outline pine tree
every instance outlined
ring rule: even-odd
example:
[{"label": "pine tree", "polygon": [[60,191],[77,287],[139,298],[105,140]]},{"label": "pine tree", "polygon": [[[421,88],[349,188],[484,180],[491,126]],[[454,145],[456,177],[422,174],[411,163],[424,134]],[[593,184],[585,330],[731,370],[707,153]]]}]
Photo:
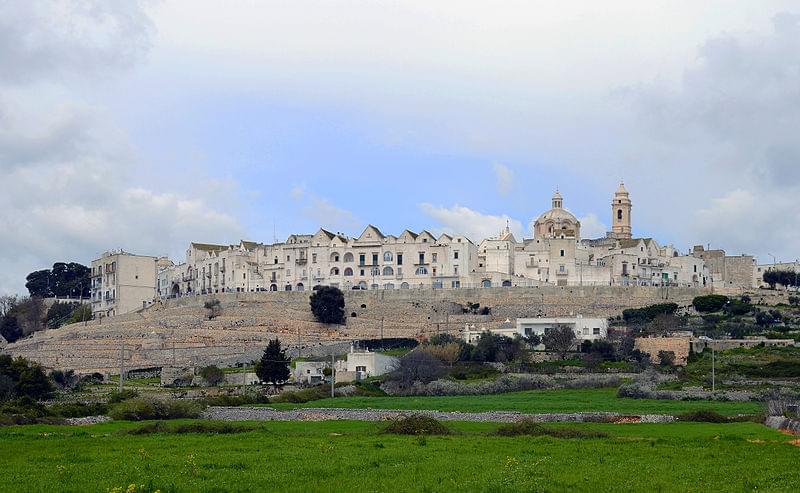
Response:
[{"label": "pine tree", "polygon": [[280,341],[277,338],[269,341],[268,345],[260,361],[256,366],[256,375],[264,382],[272,383],[276,387],[284,383],[289,379],[290,373],[289,367],[290,363],[290,359],[285,355],[285,351],[281,347]]}]

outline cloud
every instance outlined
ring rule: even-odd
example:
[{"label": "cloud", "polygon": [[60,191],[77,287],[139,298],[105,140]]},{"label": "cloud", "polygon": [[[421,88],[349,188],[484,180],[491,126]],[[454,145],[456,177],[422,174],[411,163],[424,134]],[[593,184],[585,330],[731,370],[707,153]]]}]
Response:
[{"label": "cloud", "polygon": [[497,183],[497,190],[499,195],[505,197],[510,195],[514,187],[514,172],[504,165],[499,163],[493,163],[493,169]]},{"label": "cloud", "polygon": [[303,216],[315,222],[319,227],[353,234],[363,223],[350,211],[336,206],[327,199],[310,192],[304,186],[298,185],[294,185],[290,192],[290,196],[300,205]]},{"label": "cloud", "polygon": [[592,239],[604,237],[608,231],[608,227],[600,221],[596,214],[590,213],[578,219],[580,220],[581,226],[581,237],[587,239]]},{"label": "cloud", "polygon": [[478,242],[486,238],[499,235],[508,224],[517,239],[521,239],[523,235],[523,228],[521,222],[513,219],[505,215],[501,216],[483,214],[466,207],[456,205],[448,208],[425,203],[418,205],[422,212],[437,222],[443,232],[451,234],[463,234],[473,241]]},{"label": "cloud", "polygon": [[[697,62],[685,71],[677,85],[654,83],[631,89],[628,95],[635,104],[642,140],[638,141],[643,166],[659,166],[668,171],[659,187],[668,186],[676,195],[671,212],[671,216],[692,218],[683,224],[682,239],[688,242],[709,242],[733,252],[750,252],[764,257],[769,250],[780,252],[784,259],[800,252],[800,236],[791,232],[800,230],[800,216],[794,213],[800,188],[800,143],[795,130],[800,127],[800,92],[797,81],[800,74],[800,16],[782,13],[773,17],[770,28],[764,32],[730,32],[710,38],[699,47]],[[651,158],[643,157],[649,151]]]},{"label": "cloud", "polygon": [[26,274],[59,261],[76,261],[86,263],[108,249],[120,248],[137,253],[180,257],[189,241],[200,238],[212,241],[236,241],[244,230],[232,214],[209,205],[229,203],[230,187],[221,180],[187,176],[180,183],[183,193],[157,191],[158,177],[143,165],[127,134],[115,122],[108,110],[91,98],[92,89],[113,87],[115,77],[146,55],[153,27],[140,2],[108,2],[89,0],[71,2],[38,0],[0,3],[0,129],[0,229],[4,238],[0,245],[0,293],[23,292]]}]

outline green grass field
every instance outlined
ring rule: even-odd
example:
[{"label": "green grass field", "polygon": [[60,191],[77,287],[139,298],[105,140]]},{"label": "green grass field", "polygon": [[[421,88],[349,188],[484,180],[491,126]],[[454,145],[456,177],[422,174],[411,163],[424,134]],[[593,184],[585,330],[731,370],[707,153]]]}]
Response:
[{"label": "green grass field", "polygon": [[678,414],[693,410],[710,409],[726,415],[747,414],[756,414],[763,411],[763,404],[751,402],[675,401],[661,400],[648,400],[621,398],[616,397],[617,389],[581,389],[573,390],[529,391],[479,396],[419,397],[356,397],[319,400],[301,404],[275,403],[267,406],[282,409],[292,409],[300,407],[362,408],[385,409],[416,409],[450,411],[477,412],[498,410],[531,413],[546,413],[599,411],[638,414]]},{"label": "green grass field", "polygon": [[110,488],[149,483],[165,492],[330,491],[457,491],[474,492],[539,491],[798,491],[800,487],[800,448],[787,443],[791,438],[754,423],[716,424],[682,423],[663,425],[619,425],[601,424],[559,425],[606,432],[609,438],[563,439],[548,437],[498,437],[489,435],[498,425],[485,423],[452,423],[456,435],[436,437],[393,436],[381,433],[381,423],[351,422],[293,423],[259,423],[255,431],[231,435],[185,434],[121,435],[122,431],[141,425],[128,422],[82,427],[35,426],[0,428],[0,491],[51,492],[107,492]]}]

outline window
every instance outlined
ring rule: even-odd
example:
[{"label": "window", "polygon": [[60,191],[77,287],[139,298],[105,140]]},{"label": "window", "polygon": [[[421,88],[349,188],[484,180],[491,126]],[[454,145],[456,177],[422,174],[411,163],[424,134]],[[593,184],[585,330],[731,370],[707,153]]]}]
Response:
[{"label": "window", "polygon": [[457,281],[451,281],[451,287],[454,288],[460,288],[460,281],[456,280]]},{"label": "window", "polygon": [[371,269],[371,275],[374,276],[379,276],[380,274],[380,268],[376,266],[373,266]]},{"label": "window", "polygon": [[366,372],[366,366],[356,366],[355,372]]},{"label": "window", "polygon": [[312,255],[312,263],[317,263],[317,255],[318,254],[314,253]]},{"label": "window", "polygon": [[436,263],[437,261],[437,253],[432,253],[432,263]]},{"label": "window", "polygon": [[391,262],[393,259],[393,254],[390,252],[384,252],[383,256],[384,262]]},{"label": "window", "polygon": [[386,276],[392,276],[394,273],[392,267],[386,266],[383,270],[383,275]]},{"label": "window", "polygon": [[353,269],[348,267],[349,268],[345,268],[344,272],[344,276],[346,277],[350,277],[353,276]]},{"label": "window", "polygon": [[360,276],[364,276],[365,275],[365,271],[364,269],[360,269]]},{"label": "window", "polygon": [[427,275],[428,273],[428,271],[426,267],[425,266],[421,266],[416,269],[416,275]]},{"label": "window", "polygon": [[365,254],[359,254],[359,265],[361,266],[365,265]]},{"label": "window", "polygon": [[400,289],[409,289],[410,287],[410,286],[407,282],[403,282],[400,287]]},{"label": "window", "polygon": [[353,254],[348,252],[344,256],[344,262],[347,263],[352,263],[354,260]]},{"label": "window", "polygon": [[402,253],[398,253],[397,256],[397,265],[399,266],[403,265],[403,255]]},{"label": "window", "polygon": [[274,259],[274,264],[278,264],[278,258],[277,255]]},{"label": "window", "polygon": [[565,256],[565,250],[561,249],[563,250],[560,250],[560,256],[563,257]]},{"label": "window", "polygon": [[378,261],[379,256],[377,253],[373,253],[372,256],[372,265],[378,265],[379,262]]},{"label": "window", "polygon": [[600,335],[600,328],[594,328],[592,329],[593,335]]},{"label": "window", "polygon": [[288,263],[290,261],[290,257],[288,254],[286,259]]},{"label": "window", "polygon": [[335,252],[331,254],[331,262],[339,262],[340,258],[338,253]]},{"label": "window", "polygon": [[454,259],[457,260],[459,259],[459,251],[457,250],[455,251],[454,252]]},{"label": "window", "polygon": [[335,267],[331,269],[330,273],[332,276],[336,276],[339,275],[340,270],[336,267]]},{"label": "window", "polygon": [[419,264],[425,264],[425,253],[419,253]]},{"label": "window", "polygon": [[617,213],[617,216],[618,222],[622,222],[623,217],[623,213],[622,209],[619,209]]},{"label": "window", "polygon": [[459,271],[458,272],[459,267],[458,266],[454,266],[454,275],[458,275]]},{"label": "window", "polygon": [[559,272],[561,273],[565,273],[566,271],[565,266],[564,264],[560,264],[559,267]]}]

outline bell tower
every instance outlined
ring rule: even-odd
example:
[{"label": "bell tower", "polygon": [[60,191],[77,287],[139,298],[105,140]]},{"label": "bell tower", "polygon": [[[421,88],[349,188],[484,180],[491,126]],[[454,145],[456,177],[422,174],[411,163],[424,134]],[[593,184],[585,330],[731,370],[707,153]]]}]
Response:
[{"label": "bell tower", "polygon": [[620,239],[628,239],[632,238],[631,214],[632,204],[627,190],[621,181],[612,201],[612,237]]}]

